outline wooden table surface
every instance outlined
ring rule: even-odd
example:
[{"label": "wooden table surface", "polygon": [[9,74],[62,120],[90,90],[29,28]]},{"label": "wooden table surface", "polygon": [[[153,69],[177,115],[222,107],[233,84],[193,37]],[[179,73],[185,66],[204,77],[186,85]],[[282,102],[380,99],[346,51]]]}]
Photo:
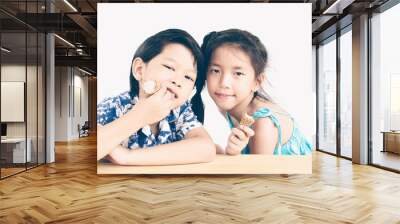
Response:
[{"label": "wooden table surface", "polygon": [[312,156],[287,156],[265,155],[239,155],[235,156],[223,155],[217,155],[214,161],[207,163],[179,165],[157,166],[123,166],[105,163],[97,163],[97,173],[100,174],[312,174]]}]

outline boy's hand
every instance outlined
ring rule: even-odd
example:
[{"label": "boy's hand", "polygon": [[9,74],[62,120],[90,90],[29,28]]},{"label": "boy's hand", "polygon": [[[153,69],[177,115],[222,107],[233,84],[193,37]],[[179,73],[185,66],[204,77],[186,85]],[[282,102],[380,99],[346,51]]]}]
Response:
[{"label": "boy's hand", "polygon": [[128,155],[128,150],[119,146],[111,151],[108,155],[108,159],[114,164],[121,165],[125,165],[126,163],[126,159]]},{"label": "boy's hand", "polygon": [[170,112],[175,106],[175,96],[171,92],[167,90],[168,84],[163,82],[160,89],[152,95],[144,99],[140,99],[138,103],[133,107],[137,107],[141,111],[142,117],[137,117],[133,119],[142,119],[144,124],[153,124],[167,117]]},{"label": "boy's hand", "polygon": [[228,138],[228,144],[226,148],[226,153],[231,155],[235,155],[240,154],[243,149],[245,148],[249,141],[250,137],[254,136],[254,132],[250,127],[242,125],[238,126],[240,127],[234,128],[233,128],[229,137]]}]

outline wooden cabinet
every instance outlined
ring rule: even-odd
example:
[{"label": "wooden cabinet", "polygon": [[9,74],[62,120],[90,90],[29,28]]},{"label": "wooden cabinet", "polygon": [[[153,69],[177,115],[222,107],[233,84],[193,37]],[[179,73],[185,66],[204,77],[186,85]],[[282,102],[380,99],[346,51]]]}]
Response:
[{"label": "wooden cabinet", "polygon": [[383,152],[390,152],[400,154],[400,131],[395,131],[397,132],[382,132],[383,134]]}]

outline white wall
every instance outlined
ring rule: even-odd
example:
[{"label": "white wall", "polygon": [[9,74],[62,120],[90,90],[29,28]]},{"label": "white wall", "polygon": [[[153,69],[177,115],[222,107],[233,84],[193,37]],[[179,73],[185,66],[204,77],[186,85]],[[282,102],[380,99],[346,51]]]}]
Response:
[{"label": "white wall", "polygon": [[69,79],[69,71],[68,67],[56,67],[55,70],[55,141],[68,141],[68,122],[67,124],[69,114],[68,113],[68,109],[69,105],[68,100],[69,100],[68,91],[68,87],[70,82]]},{"label": "white wall", "polygon": [[[1,68],[1,80],[4,81],[20,81],[25,82],[25,72],[26,74],[25,68],[26,70],[25,65],[14,64],[11,64],[7,65],[2,65]],[[25,137],[25,123],[23,122],[9,122],[11,123],[7,123],[7,137]],[[1,110],[5,109],[7,108],[1,108]]]},{"label": "white wall", "polygon": [[[56,67],[55,100],[55,141],[69,141],[78,138],[78,124],[83,125],[84,122],[88,120],[88,78],[83,76],[81,72],[75,68],[69,67]],[[81,114],[77,105],[82,105],[82,114]],[[79,88],[81,97],[79,98],[79,94]],[[82,101],[79,104],[79,99]]]},{"label": "white wall", "polygon": [[[16,82],[14,81],[21,82],[26,82],[25,78],[27,70],[29,76],[31,74],[36,74],[36,67],[32,66],[28,66],[17,64],[7,64],[1,66],[1,80],[3,81]],[[28,128],[28,138],[30,133],[36,132],[36,125],[31,124],[32,120],[36,122],[37,116],[36,118],[36,113],[30,113],[37,107],[36,102],[32,98],[36,98],[36,88],[28,88],[27,99],[28,106],[32,106],[28,112],[27,117],[29,123]],[[7,122],[7,137],[25,137],[25,122]],[[29,80],[31,85],[36,85],[36,81]],[[34,105],[28,105],[34,101],[35,103]],[[1,108],[1,110],[6,110],[9,108]]]},{"label": "white wall", "polygon": [[[7,122],[7,137],[14,138],[19,138],[27,136],[31,141],[31,149],[32,161],[36,162],[37,154],[38,152],[39,164],[44,162],[44,153],[45,148],[44,135],[45,134],[44,127],[45,124],[43,108],[44,110],[44,86],[43,79],[44,75],[41,66],[34,66],[15,63],[8,64],[2,64],[1,71],[2,81],[17,82],[26,82],[26,105],[21,108],[23,114],[25,111],[27,116],[26,121],[20,122]],[[0,110],[11,110],[11,108],[3,108]],[[7,97],[2,94],[2,98]]]},{"label": "white wall", "polygon": [[[88,121],[88,77],[82,77],[80,72],[79,71],[75,69],[74,72],[74,90],[73,94],[75,94],[75,95],[71,97],[74,99],[74,106],[72,116],[71,134],[74,138],[78,138],[79,136],[78,130],[77,128],[78,124],[83,125],[85,121]],[[79,109],[83,110],[81,111],[81,113]],[[80,93],[77,92],[80,90]],[[79,95],[80,94],[80,98],[79,100]],[[79,102],[80,99],[81,102]],[[78,71],[78,76],[77,74]]]}]

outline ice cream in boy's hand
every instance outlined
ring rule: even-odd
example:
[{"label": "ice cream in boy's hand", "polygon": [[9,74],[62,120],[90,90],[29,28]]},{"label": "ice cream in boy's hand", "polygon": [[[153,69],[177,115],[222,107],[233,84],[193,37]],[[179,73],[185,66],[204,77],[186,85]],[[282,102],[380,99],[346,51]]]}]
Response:
[{"label": "ice cream in boy's hand", "polygon": [[159,85],[157,85],[156,81],[152,80],[148,80],[143,83],[143,89],[146,94],[152,94],[159,90]]}]

